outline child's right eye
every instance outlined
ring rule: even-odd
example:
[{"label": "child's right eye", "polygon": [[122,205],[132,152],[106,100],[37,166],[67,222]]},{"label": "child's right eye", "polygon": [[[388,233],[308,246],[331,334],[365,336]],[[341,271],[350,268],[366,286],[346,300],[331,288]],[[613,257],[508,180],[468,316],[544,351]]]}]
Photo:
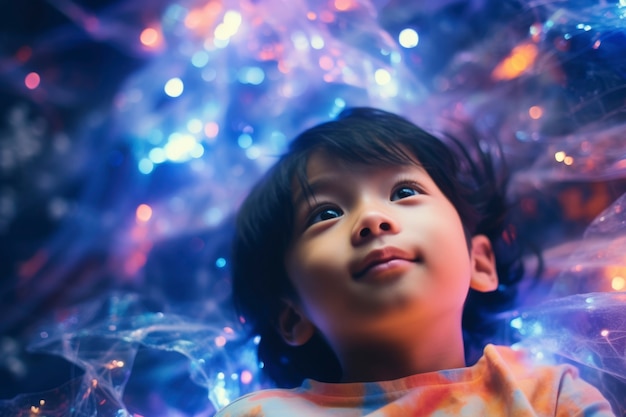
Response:
[{"label": "child's right eye", "polygon": [[314,211],[310,217],[307,223],[307,227],[317,223],[339,217],[343,215],[343,211],[339,208],[335,207],[324,207],[320,209],[315,211]]}]

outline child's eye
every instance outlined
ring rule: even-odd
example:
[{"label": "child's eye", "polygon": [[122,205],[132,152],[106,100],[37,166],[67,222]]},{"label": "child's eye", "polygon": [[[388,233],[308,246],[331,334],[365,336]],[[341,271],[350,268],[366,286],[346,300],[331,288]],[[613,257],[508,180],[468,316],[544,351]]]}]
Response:
[{"label": "child's eye", "polygon": [[324,221],[332,219],[339,217],[343,215],[343,211],[339,208],[335,207],[324,207],[320,209],[313,212],[307,223],[307,227],[308,226]]},{"label": "child's eye", "polygon": [[395,189],[392,193],[391,197],[391,201],[399,200],[402,199],[420,194],[421,192],[417,185],[408,184],[403,184]]}]

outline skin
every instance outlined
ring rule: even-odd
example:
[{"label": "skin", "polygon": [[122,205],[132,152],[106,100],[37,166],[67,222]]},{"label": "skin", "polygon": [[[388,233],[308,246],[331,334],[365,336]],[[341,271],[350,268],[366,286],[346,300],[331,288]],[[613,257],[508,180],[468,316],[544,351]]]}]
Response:
[{"label": "skin", "polygon": [[297,299],[284,300],[286,306],[279,319],[281,333],[288,344],[303,345],[317,331],[323,335],[339,359],[345,382],[387,380],[420,373],[465,366],[461,324],[463,305],[470,287],[480,291],[493,291],[498,285],[491,245],[485,236],[474,236],[469,250],[458,213],[420,164],[388,167],[381,167],[350,164],[319,152],[312,155],[307,166],[307,175],[314,192],[313,199],[306,200],[300,189],[295,189],[296,223],[293,241],[285,257],[286,270],[297,294]]}]

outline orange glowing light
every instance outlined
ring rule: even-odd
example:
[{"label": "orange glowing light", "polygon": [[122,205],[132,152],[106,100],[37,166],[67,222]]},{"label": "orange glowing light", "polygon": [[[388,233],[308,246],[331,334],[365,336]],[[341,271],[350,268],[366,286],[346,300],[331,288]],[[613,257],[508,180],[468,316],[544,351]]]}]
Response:
[{"label": "orange glowing light", "polygon": [[313,21],[317,19],[317,14],[315,12],[309,11],[306,16],[308,17],[306,18],[312,21]]},{"label": "orange glowing light", "polygon": [[574,158],[570,156],[566,156],[563,161],[564,164],[570,166],[574,163]]},{"label": "orange glowing light", "polygon": [[27,88],[31,90],[33,90],[37,88],[40,84],[40,75],[35,72],[30,72],[25,78],[24,82]]},{"label": "orange glowing light", "polygon": [[503,61],[499,63],[492,73],[492,77],[497,80],[510,80],[518,77],[526,71],[536,60],[538,53],[537,45],[532,44],[523,44],[515,47],[512,51],[510,55],[506,57]]},{"label": "orange glowing light", "polygon": [[626,287],[626,279],[620,276],[615,276],[612,280],[611,282],[611,286],[613,290],[617,291],[621,291],[625,289]]},{"label": "orange glowing light", "polygon": [[149,47],[157,47],[160,43],[160,33],[154,28],[148,27],[143,30],[140,35],[140,41],[144,46]]},{"label": "orange glowing light", "polygon": [[532,106],[529,110],[529,115],[531,118],[536,120],[541,118],[543,115],[543,109],[539,106]]},{"label": "orange glowing light", "polygon": [[353,4],[351,0],[335,0],[334,3],[334,7],[339,11],[346,11],[352,8]]},{"label": "orange glowing light", "polygon": [[124,367],[124,363],[123,361],[115,360],[111,360],[107,365],[106,363],[105,368],[110,370],[118,368],[122,368]]},{"label": "orange glowing light", "polygon": [[214,27],[216,22],[220,15],[223,9],[223,6],[220,1],[210,1],[203,7],[189,11],[185,19],[184,24],[187,28],[199,34],[203,35],[210,31],[212,27]]},{"label": "orange glowing light", "polygon": [[151,207],[149,205],[145,204],[140,204],[137,208],[136,213],[136,217],[139,222],[145,222],[149,221],[152,216],[153,212]]},{"label": "orange glowing light", "polygon": [[202,14],[201,10],[195,9],[197,10],[191,10],[188,14],[185,19],[184,24],[188,29],[194,29],[198,27],[202,22]]}]

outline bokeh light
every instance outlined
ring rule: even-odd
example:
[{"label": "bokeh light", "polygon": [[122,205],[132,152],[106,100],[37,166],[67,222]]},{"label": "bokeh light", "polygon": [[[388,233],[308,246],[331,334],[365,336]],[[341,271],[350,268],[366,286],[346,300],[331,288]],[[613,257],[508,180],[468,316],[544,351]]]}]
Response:
[{"label": "bokeh light", "polygon": [[140,222],[145,222],[149,221],[152,216],[152,209],[149,205],[145,204],[142,204],[137,207],[136,214],[137,220]]},{"label": "bokeh light", "polygon": [[155,48],[162,45],[162,41],[161,34],[157,29],[150,27],[143,29],[140,35],[140,42],[145,46],[151,48]]},{"label": "bokeh light", "polygon": [[511,52],[494,70],[492,74],[493,78],[497,80],[508,80],[516,78],[520,76],[529,69],[534,62],[538,54],[538,50],[536,45],[532,43],[515,46]]},{"label": "bokeh light", "polygon": [[398,37],[399,42],[402,47],[407,48],[413,48],[417,46],[419,42],[419,35],[414,29],[410,28],[406,28],[401,31]]},{"label": "bokeh light", "polygon": [[[626,202],[618,198],[626,177],[626,155],[623,150],[625,78],[624,27],[626,4],[619,2],[530,2],[526,1],[416,2],[380,2],[361,0],[310,2],[164,1],[130,0],[92,9],[66,0],[46,3],[65,23],[30,38],[22,28],[13,28],[21,36],[6,36],[11,46],[3,50],[1,78],[10,102],[0,129],[0,170],[9,183],[0,192],[0,230],[8,237],[2,249],[5,281],[0,366],[11,378],[4,386],[26,393],[4,403],[23,412],[56,417],[73,407],[85,415],[124,416],[130,400],[137,415],[203,415],[245,393],[265,386],[254,352],[259,339],[249,339],[229,300],[230,246],[234,215],[247,192],[303,128],[338,115],[347,106],[370,105],[398,112],[436,133],[467,124],[476,129],[481,148],[503,158],[512,169],[510,199],[519,204],[526,222],[514,234],[545,249],[545,270],[535,289],[524,288],[513,311],[501,316],[503,332],[531,344],[534,357],[548,360],[553,352],[602,376],[625,377],[626,371],[611,352],[624,350],[618,323],[623,323],[624,247]],[[78,381],[48,393],[27,394],[55,376],[52,367],[31,365],[13,346],[24,348],[32,342],[37,352],[51,353],[73,364]],[[141,358],[146,350],[166,358],[163,364]],[[200,392],[194,404],[191,387],[177,384],[189,380]],[[176,392],[185,392],[185,404],[174,404]],[[52,398],[68,399],[56,411]],[[573,325],[585,321],[585,330]],[[490,143],[497,136],[501,146]]]},{"label": "bokeh light", "polygon": [[24,82],[27,88],[31,90],[33,90],[40,86],[40,82],[41,80],[39,75],[35,72],[30,72],[25,78]]},{"label": "bokeh light", "polygon": [[543,109],[539,106],[532,106],[529,110],[529,116],[533,119],[540,119],[543,115]]},{"label": "bokeh light", "polygon": [[167,95],[174,98],[179,96],[183,93],[184,89],[184,83],[180,78],[176,77],[167,81],[164,87],[164,90]]},{"label": "bokeh light", "polygon": [[613,290],[618,291],[622,291],[626,289],[626,280],[622,277],[618,276],[613,278],[611,281],[611,286]]},{"label": "bokeh light", "polygon": [[391,81],[391,75],[387,70],[383,69],[379,69],[375,71],[375,73],[374,77],[377,84],[383,86],[389,84]]}]

